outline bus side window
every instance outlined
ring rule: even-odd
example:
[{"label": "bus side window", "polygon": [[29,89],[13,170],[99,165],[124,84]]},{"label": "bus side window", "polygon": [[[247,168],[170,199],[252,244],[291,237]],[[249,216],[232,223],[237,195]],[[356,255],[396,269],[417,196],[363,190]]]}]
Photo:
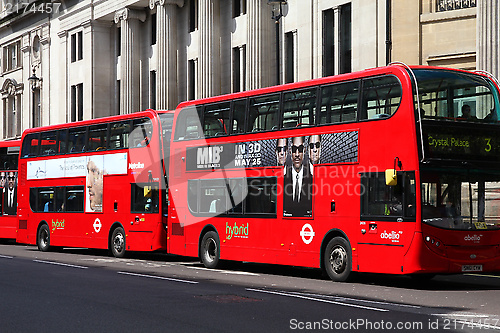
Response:
[{"label": "bus side window", "polygon": [[31,211],[36,212],[37,212],[37,207],[38,207],[37,203],[38,199],[38,189],[36,188],[30,188],[29,198],[30,206]]},{"label": "bus side window", "polygon": [[316,88],[311,88],[313,89],[297,90],[284,93],[284,103],[282,119],[282,128],[290,128],[304,126],[311,126],[315,124],[316,100]]},{"label": "bus side window", "polygon": [[276,177],[267,177],[263,178],[247,178],[247,188],[248,192],[244,200],[244,214],[273,214],[275,217],[277,210],[277,181]]},{"label": "bus side window", "polygon": [[394,76],[385,76],[381,77],[377,77],[363,80],[363,119],[381,119],[390,117],[391,115],[395,113],[400,103],[402,94],[402,89],[398,79]]},{"label": "bus side window", "polygon": [[59,130],[58,133],[59,137],[58,141],[58,145],[56,153],[59,154],[65,154],[69,151],[67,151],[67,146],[68,130],[66,129],[62,130]]},{"label": "bus side window", "polygon": [[99,124],[89,127],[89,135],[88,142],[87,151],[99,151],[107,149],[107,124]]},{"label": "bus side window", "polygon": [[159,187],[158,183],[145,183],[137,184],[133,183],[135,184],[131,184],[131,213],[159,213]]},{"label": "bus side window", "polygon": [[26,136],[23,141],[21,154],[22,158],[39,156],[38,155],[38,153],[39,133],[31,133],[33,134],[26,135]]},{"label": "bus side window", "polygon": [[82,127],[79,127],[75,128],[70,128],[69,130],[68,141],[68,149],[70,153],[78,153],[83,151],[85,147],[86,137],[86,129]]},{"label": "bus side window", "polygon": [[321,106],[319,124],[329,124],[356,121],[358,110],[357,110],[359,94],[359,81],[355,81],[323,86],[321,89]]},{"label": "bus side window", "polygon": [[121,149],[129,147],[129,138],[130,130],[131,126],[129,121],[124,121],[122,122],[117,122],[110,124],[110,128],[109,149]]},{"label": "bus side window", "polygon": [[247,132],[256,132],[274,130],[278,129],[279,104],[280,98],[280,94],[271,94],[273,95],[268,95],[250,99],[249,114],[249,121],[248,125]]},{"label": "bus side window", "polygon": [[72,212],[84,212],[84,186],[68,186],[66,189],[65,201],[63,211]]},{"label": "bus side window", "polygon": [[227,189],[224,179],[201,179],[200,182],[200,193],[199,212],[201,213],[217,215],[226,213],[226,211],[228,194],[227,196]]},{"label": "bus side window", "polygon": [[130,135],[129,139],[131,143],[131,147],[144,147],[148,145],[152,138],[153,132],[153,127],[151,119],[147,118],[140,118],[142,119],[137,119],[133,121],[133,129]]},{"label": "bus side window", "polygon": [[232,129],[232,134],[237,134],[244,133],[245,131],[245,121],[246,111],[247,99],[244,99],[240,100],[236,100],[233,102],[233,106]]},{"label": "bus side window", "polygon": [[225,102],[221,103],[214,104],[205,106],[203,132],[205,137],[211,137],[215,136],[228,135],[231,128],[229,125],[230,117],[230,102]]},{"label": "bus side window", "polygon": [[202,106],[190,106],[181,110],[179,115],[177,121],[174,138],[176,140],[183,140],[196,139],[201,137],[201,122],[203,114],[202,113]]},{"label": "bus side window", "polygon": [[50,132],[45,132],[41,133],[40,138],[40,156],[42,156],[55,155],[57,150],[58,150],[57,145],[57,131],[52,131]]},{"label": "bus side window", "polygon": [[38,202],[37,211],[40,212],[54,212],[55,202],[54,192],[54,188],[50,187],[52,188],[40,188],[38,194]]},{"label": "bus side window", "polygon": [[361,205],[361,215],[362,219],[373,219],[374,216],[389,218],[393,217],[408,218],[415,218],[415,177],[413,172],[397,172],[397,185],[393,186],[386,185],[384,173],[376,173],[366,174],[361,177],[362,190]]}]

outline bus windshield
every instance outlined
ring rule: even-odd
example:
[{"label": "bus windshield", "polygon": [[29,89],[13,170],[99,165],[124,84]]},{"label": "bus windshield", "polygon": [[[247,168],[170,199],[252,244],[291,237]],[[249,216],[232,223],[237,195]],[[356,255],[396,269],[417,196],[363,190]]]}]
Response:
[{"label": "bus windshield", "polygon": [[421,112],[421,116],[425,119],[431,119],[455,121],[465,121],[495,123],[499,124],[500,119],[499,110],[499,97],[494,85],[490,80],[482,76],[464,72],[428,69],[415,69],[414,71],[418,84]]},{"label": "bus windshield", "polygon": [[453,173],[448,170],[444,171],[422,173],[422,216],[423,222],[440,228],[462,230],[473,230],[500,229],[500,176],[474,176],[464,173]]}]

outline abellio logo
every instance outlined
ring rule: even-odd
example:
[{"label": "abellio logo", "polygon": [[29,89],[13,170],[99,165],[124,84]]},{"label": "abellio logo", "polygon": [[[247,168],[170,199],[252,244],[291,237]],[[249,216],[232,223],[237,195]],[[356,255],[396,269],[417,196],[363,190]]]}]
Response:
[{"label": "abellio logo", "polygon": [[235,221],[234,226],[230,226],[228,222],[226,222],[226,239],[229,240],[233,238],[233,237],[238,238],[248,238],[249,232],[249,224],[243,224],[239,227]]},{"label": "abellio logo", "polygon": [[393,231],[390,232],[392,233],[387,233],[387,232],[385,229],[384,232],[380,234],[380,238],[383,239],[388,239],[394,242],[399,242],[400,236],[401,233],[402,235],[402,231],[397,232]]},{"label": "abellio logo", "polygon": [[479,235],[476,234],[472,235],[468,235],[464,237],[464,239],[465,241],[480,242],[482,235]]}]

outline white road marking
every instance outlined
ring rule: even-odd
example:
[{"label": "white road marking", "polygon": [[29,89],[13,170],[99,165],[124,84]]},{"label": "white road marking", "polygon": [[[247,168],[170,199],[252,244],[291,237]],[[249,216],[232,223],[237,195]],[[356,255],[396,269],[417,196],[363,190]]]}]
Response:
[{"label": "white road marking", "polygon": [[11,259],[13,259],[15,257],[3,255],[0,255],[0,258]]},{"label": "white road marking", "polygon": [[314,294],[308,293],[292,292],[292,294],[302,295],[306,296],[319,297],[330,298],[339,301],[346,301],[359,302],[370,303],[379,305],[383,305],[399,307],[414,308],[419,309],[422,307],[408,304],[402,304],[394,303],[379,301],[375,301],[360,299],[350,298],[338,296],[328,295]]},{"label": "white road marking", "polygon": [[63,263],[55,262],[40,260],[33,260],[34,262],[48,264],[62,266],[76,268],[83,269],[87,269],[88,267],[76,265],[68,264]]},{"label": "white road marking", "polygon": [[191,267],[187,266],[186,268],[192,269],[203,270],[214,272],[217,272],[225,274],[241,275],[254,276],[259,276],[259,274],[247,272],[237,271],[222,270],[216,269],[212,269],[201,267]]},{"label": "white road marking", "polygon": [[197,284],[200,282],[185,280],[177,279],[151,275],[140,274],[128,272],[119,271],[118,274],[128,275],[132,276],[150,278],[164,280],[176,282],[188,283],[193,284]]},{"label": "white road marking", "polygon": [[303,299],[320,302],[340,305],[343,306],[352,307],[369,310],[383,312],[387,312],[390,310],[385,309],[372,307],[364,306],[353,304],[345,303],[329,300],[318,298],[303,296],[299,295],[280,292],[271,291],[256,289],[247,288],[246,290],[251,291],[263,293],[265,293],[277,295],[298,298]]}]

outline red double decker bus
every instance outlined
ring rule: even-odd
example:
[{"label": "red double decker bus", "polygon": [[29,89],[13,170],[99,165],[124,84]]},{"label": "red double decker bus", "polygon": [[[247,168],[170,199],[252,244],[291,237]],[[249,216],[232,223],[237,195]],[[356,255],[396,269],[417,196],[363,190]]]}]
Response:
[{"label": "red double decker bus", "polygon": [[376,69],[182,103],[176,111],[172,138],[169,183],[172,203],[169,210],[167,251],[175,254],[200,257],[206,267],[216,267],[220,259],[323,268],[333,280],[344,281],[354,272],[366,272],[400,274],[428,274],[498,271],[500,267],[500,104],[499,86],[490,75],[442,68],[393,65]]},{"label": "red double decker bus", "polygon": [[[21,243],[36,244],[40,250],[46,251],[52,246],[82,247],[108,249],[117,257],[122,257],[127,250],[140,251],[152,251],[166,248],[167,210],[166,201],[165,170],[161,151],[169,141],[172,114],[146,111],[132,114],[25,130],[23,134],[19,165],[19,221],[17,241]],[[163,140],[163,135],[169,139]]]},{"label": "red double decker bus", "polygon": [[126,250],[148,251],[166,249],[168,253],[199,257],[206,267],[216,267],[221,259],[323,268],[334,281],[345,281],[355,272],[425,275],[444,273],[500,271],[500,99],[498,82],[487,74],[440,68],[393,65],[353,73],[182,103],[175,112],[150,110],[134,114],[28,130],[23,134],[19,168],[19,242],[35,244],[43,251],[53,246],[109,248],[115,256],[123,256]]},{"label": "red double decker bus", "polygon": [[17,180],[18,158],[21,140],[9,140],[7,141],[0,141],[0,192],[1,196],[0,201],[0,238],[11,239],[15,239],[16,237],[18,223],[17,216]]}]

